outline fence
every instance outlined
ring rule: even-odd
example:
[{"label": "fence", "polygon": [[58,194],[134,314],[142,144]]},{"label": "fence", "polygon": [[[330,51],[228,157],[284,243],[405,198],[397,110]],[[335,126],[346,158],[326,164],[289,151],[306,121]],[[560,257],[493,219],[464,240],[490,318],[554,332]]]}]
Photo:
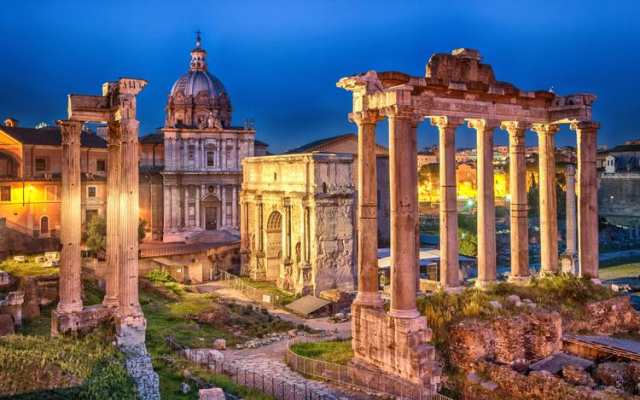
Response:
[{"label": "fence", "polygon": [[225,282],[232,288],[239,291],[244,295],[253,301],[270,305],[281,307],[285,306],[284,300],[282,297],[276,294],[250,286],[246,281],[237,276],[236,276],[225,271],[220,271],[221,276],[220,280]]},{"label": "fence", "polygon": [[269,376],[242,368],[239,363],[233,362],[226,363],[222,360],[217,359],[214,355],[208,352],[200,352],[194,351],[188,355],[187,354],[184,347],[176,343],[173,338],[167,336],[166,340],[168,345],[175,351],[179,351],[182,356],[198,364],[206,366],[210,370],[216,373],[229,376],[234,383],[256,390],[271,396],[279,400],[337,400],[337,398],[331,394],[323,393],[316,389],[311,388],[307,385],[294,384],[272,376]]},{"label": "fence", "polygon": [[299,342],[290,341],[285,357],[285,361],[290,368],[306,376],[322,379],[342,385],[350,386],[368,392],[373,392],[385,394],[401,399],[420,400],[451,400],[450,398],[438,393],[432,393],[426,388],[393,377],[388,374],[380,373],[360,368],[332,363],[300,356],[291,350],[291,345]]}]

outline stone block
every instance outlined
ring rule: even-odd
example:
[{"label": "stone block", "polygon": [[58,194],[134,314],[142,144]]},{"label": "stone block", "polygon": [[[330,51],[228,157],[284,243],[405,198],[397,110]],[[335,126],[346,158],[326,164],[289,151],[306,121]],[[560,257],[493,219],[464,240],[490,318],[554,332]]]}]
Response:
[{"label": "stone block", "polygon": [[215,339],[213,343],[214,349],[219,350],[225,350],[226,348],[226,340],[221,338],[217,338],[219,339]]},{"label": "stone block", "polygon": [[199,400],[225,400],[225,395],[222,389],[220,388],[212,388],[208,389],[200,389],[199,392]]},{"label": "stone block", "polygon": [[578,366],[571,364],[564,366],[562,370],[562,375],[565,380],[566,381],[572,384],[580,386],[586,386],[592,388],[596,386],[595,382],[589,373],[584,369]]},{"label": "stone block", "polygon": [[625,384],[627,383],[626,374],[627,376],[626,366],[624,363],[616,362],[607,362],[598,365],[594,373],[594,377],[600,384],[613,387],[619,389],[624,389]]}]

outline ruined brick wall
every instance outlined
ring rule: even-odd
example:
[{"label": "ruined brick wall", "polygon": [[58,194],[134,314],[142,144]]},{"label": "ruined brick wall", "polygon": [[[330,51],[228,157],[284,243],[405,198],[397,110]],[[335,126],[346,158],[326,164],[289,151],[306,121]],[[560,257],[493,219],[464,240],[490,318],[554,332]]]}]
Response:
[{"label": "ruined brick wall", "polygon": [[541,359],[561,350],[562,346],[562,323],[560,315],[556,312],[550,313],[541,311],[528,314],[523,314],[511,317],[502,317],[489,321],[470,320],[462,322],[454,326],[451,332],[450,343],[451,357],[454,364],[465,367],[480,359],[492,360],[496,362],[508,364],[518,361],[531,361]]},{"label": "ruined brick wall", "polygon": [[567,320],[563,322],[563,328],[566,333],[575,333],[586,332],[603,335],[612,335],[617,333],[636,332],[640,331],[640,314],[632,307],[629,296],[619,296],[608,300],[592,303],[586,306],[585,318]]}]

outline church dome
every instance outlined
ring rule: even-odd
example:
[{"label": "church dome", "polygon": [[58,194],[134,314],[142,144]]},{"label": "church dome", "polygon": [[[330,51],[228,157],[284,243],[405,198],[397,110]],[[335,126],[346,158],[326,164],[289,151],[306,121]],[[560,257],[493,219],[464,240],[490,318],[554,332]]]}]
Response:
[{"label": "church dome", "polygon": [[196,70],[194,71],[190,71],[179,78],[172,87],[170,96],[175,96],[179,91],[185,96],[196,96],[205,91],[209,98],[214,98],[223,95],[227,96],[226,91],[221,81],[207,71],[202,71]]},{"label": "church dome", "polygon": [[167,112],[165,126],[170,127],[206,129],[219,129],[231,127],[231,105],[229,97],[222,82],[208,71],[206,59],[207,52],[201,47],[201,38],[198,32],[195,48],[191,52],[191,61],[189,71],[178,79],[171,88],[167,106]]}]

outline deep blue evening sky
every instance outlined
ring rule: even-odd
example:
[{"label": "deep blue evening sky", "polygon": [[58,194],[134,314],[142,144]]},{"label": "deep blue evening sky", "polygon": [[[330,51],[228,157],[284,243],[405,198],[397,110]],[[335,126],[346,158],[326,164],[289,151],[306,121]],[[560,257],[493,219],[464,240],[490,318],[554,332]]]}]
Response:
[{"label": "deep blue evening sky", "polygon": [[[557,93],[592,92],[598,95],[593,118],[601,122],[599,143],[611,145],[640,136],[640,1],[510,1],[300,1],[87,1],[14,1],[4,0],[0,18],[1,57],[0,66],[0,116],[14,116],[25,126],[66,117],[66,93],[99,93],[101,82],[123,76],[142,77],[150,82],[137,101],[143,135],[163,125],[165,100],[172,84],[187,68],[195,31],[201,29],[211,72],[221,79],[231,96],[234,124],[240,126],[247,117],[255,120],[258,138],[271,143],[271,150],[277,152],[323,137],[354,131],[345,118],[351,106],[351,96],[334,85],[340,77],[368,70],[396,70],[422,76],[426,62],[432,52],[447,52],[456,47],[479,48],[486,62],[493,65],[497,78],[529,90],[554,88]],[[435,129],[423,124],[420,130],[420,145],[435,143]],[[462,128],[457,136],[458,146],[474,146],[474,137]],[[558,136],[558,144],[574,144],[574,136],[567,129]],[[497,143],[506,143],[506,133],[497,134]],[[384,143],[384,125],[378,133]],[[532,133],[529,142],[536,143]]]}]

